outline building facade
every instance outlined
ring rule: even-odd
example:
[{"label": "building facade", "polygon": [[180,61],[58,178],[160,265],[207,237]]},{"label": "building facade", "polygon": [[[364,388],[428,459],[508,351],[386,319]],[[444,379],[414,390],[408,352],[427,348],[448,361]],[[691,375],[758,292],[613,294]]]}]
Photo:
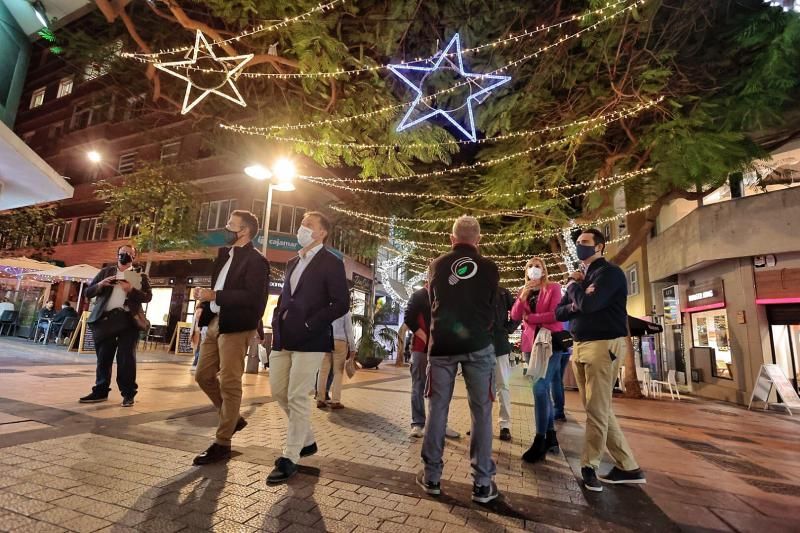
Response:
[{"label": "building facade", "polygon": [[[75,196],[58,204],[57,218],[47,225],[44,236],[33,235],[29,238],[45,238],[54,245],[53,259],[65,265],[88,264],[98,267],[116,262],[117,248],[138,235],[137,224],[122,224],[104,215],[104,203],[94,194],[98,180],[106,178],[120,180],[146,162],[178,166],[180,174],[196,191],[198,236],[204,246],[198,250],[140,254],[138,262],[150,261],[154,296],[146,311],[152,324],[170,334],[177,322],[192,321],[194,310],[191,288],[209,285],[216,248],[224,243],[223,229],[230,213],[238,208],[254,212],[263,222],[267,196],[267,184],[244,175],[241,155],[219,155],[207,141],[210,132],[199,128],[191,116],[180,116],[173,110],[163,110],[146,103],[144,94],[129,94],[106,77],[102,65],[90,65],[77,71],[43,48],[32,55],[16,123],[16,133],[52,167],[70,179]],[[268,258],[272,266],[269,303],[264,323],[268,325],[282,284],[285,265],[300,249],[295,235],[305,212],[320,209],[339,198],[319,187],[298,180],[293,192],[274,191],[269,227]],[[356,305],[366,306],[371,304],[372,263],[352,250],[350,233],[337,227],[328,243],[344,262]],[[78,283],[61,282],[56,295],[57,302],[77,299]],[[25,252],[26,242],[1,242],[3,248]],[[253,243],[261,249],[264,229]],[[86,154],[94,152],[101,162],[91,162]]]}]

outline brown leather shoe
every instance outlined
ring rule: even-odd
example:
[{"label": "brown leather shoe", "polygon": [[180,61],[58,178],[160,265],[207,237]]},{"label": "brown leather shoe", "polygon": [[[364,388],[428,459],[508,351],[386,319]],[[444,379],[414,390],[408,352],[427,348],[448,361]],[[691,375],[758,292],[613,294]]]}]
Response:
[{"label": "brown leather shoe", "polygon": [[327,406],[326,402],[322,401],[317,401],[317,408],[321,409],[325,409]]},{"label": "brown leather shoe", "polygon": [[338,402],[334,402],[329,405],[330,408],[335,410],[338,409],[343,409],[344,407],[344,405],[342,403]]}]

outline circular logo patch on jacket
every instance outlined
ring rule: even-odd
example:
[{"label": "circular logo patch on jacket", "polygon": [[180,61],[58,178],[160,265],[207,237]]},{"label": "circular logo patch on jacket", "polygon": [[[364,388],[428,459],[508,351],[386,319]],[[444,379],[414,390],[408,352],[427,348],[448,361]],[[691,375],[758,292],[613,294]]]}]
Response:
[{"label": "circular logo patch on jacket", "polygon": [[448,279],[449,285],[456,285],[461,280],[465,280],[473,277],[477,274],[478,266],[471,257],[462,257],[454,262],[451,267],[451,274]]}]

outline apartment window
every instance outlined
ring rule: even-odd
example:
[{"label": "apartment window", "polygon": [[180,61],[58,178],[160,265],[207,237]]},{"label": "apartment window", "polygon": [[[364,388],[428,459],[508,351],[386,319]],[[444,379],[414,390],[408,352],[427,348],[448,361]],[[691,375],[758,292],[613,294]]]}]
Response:
[{"label": "apartment window", "polygon": [[263,200],[254,199],[252,202],[252,208],[251,212],[256,216],[259,222],[259,227],[262,227],[262,220],[264,215],[265,203],[267,203]]},{"label": "apartment window", "polygon": [[638,264],[638,262],[626,271],[626,275],[628,283],[628,296],[634,296],[639,294]]},{"label": "apartment window", "polygon": [[139,116],[144,112],[145,102],[145,93],[138,95],[127,99],[127,105],[124,114],[124,120],[130,120],[135,118]]},{"label": "apartment window", "polygon": [[65,220],[63,221],[59,221],[46,224],[45,227],[43,237],[44,242],[54,245],[59,244],[68,244],[72,221],[70,220]]},{"label": "apartment window", "polygon": [[115,239],[129,239],[136,236],[140,234],[140,219],[134,219],[127,223],[117,222],[116,230]]},{"label": "apartment window", "polygon": [[84,102],[76,105],[73,111],[70,127],[71,130],[80,130],[99,123],[102,119],[103,115],[102,110],[102,106],[97,104],[93,104],[89,102]]},{"label": "apartment window", "polygon": [[74,77],[67,77],[60,80],[58,89],[57,98],[60,98],[69,95],[73,91]]},{"label": "apartment window", "polygon": [[198,223],[198,230],[203,231],[215,230],[224,228],[227,223],[230,213],[237,208],[237,199],[226,199],[201,204],[200,213],[200,217]]},{"label": "apartment window", "polygon": [[162,144],[161,149],[160,161],[165,164],[172,164],[177,163],[179,155],[181,146],[181,139],[176,141],[169,141]]},{"label": "apartment window", "polygon": [[79,220],[76,238],[76,242],[100,241],[106,239],[106,225],[102,218],[103,217],[92,217],[88,218],[83,218]]},{"label": "apartment window", "polygon": [[22,134],[21,138],[25,144],[30,146],[36,133],[35,131],[31,131],[23,134]]},{"label": "apartment window", "polygon": [[135,165],[138,153],[137,151],[130,151],[124,153],[120,155],[118,165],[118,171],[120,174],[124,174],[132,172],[135,169]]},{"label": "apartment window", "polygon": [[64,121],[60,121],[51,125],[48,131],[48,139],[57,139],[63,135],[64,131]]},{"label": "apartment window", "polygon": [[83,77],[84,81],[90,81],[105,74],[107,70],[104,65],[100,63],[93,62],[86,65]]},{"label": "apartment window", "polygon": [[277,204],[273,203],[270,218],[270,231],[293,234],[296,232],[300,225],[303,217],[306,211],[305,208],[281,204]]},{"label": "apartment window", "polygon": [[32,109],[40,106],[44,103],[45,95],[45,87],[42,87],[35,90],[32,95],[30,103],[30,109]]}]

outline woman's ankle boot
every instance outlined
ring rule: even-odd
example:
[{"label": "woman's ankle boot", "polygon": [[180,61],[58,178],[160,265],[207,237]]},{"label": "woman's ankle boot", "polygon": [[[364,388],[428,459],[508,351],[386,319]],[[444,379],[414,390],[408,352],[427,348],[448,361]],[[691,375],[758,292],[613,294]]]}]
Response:
[{"label": "woman's ankle boot", "polygon": [[560,452],[560,448],[559,444],[555,430],[548,430],[545,437],[545,447],[549,453],[557,454]]},{"label": "woman's ankle boot", "polygon": [[544,460],[547,452],[547,449],[545,441],[545,436],[538,433],[535,437],[533,442],[529,449],[523,454],[522,458],[525,462],[534,463]]}]

